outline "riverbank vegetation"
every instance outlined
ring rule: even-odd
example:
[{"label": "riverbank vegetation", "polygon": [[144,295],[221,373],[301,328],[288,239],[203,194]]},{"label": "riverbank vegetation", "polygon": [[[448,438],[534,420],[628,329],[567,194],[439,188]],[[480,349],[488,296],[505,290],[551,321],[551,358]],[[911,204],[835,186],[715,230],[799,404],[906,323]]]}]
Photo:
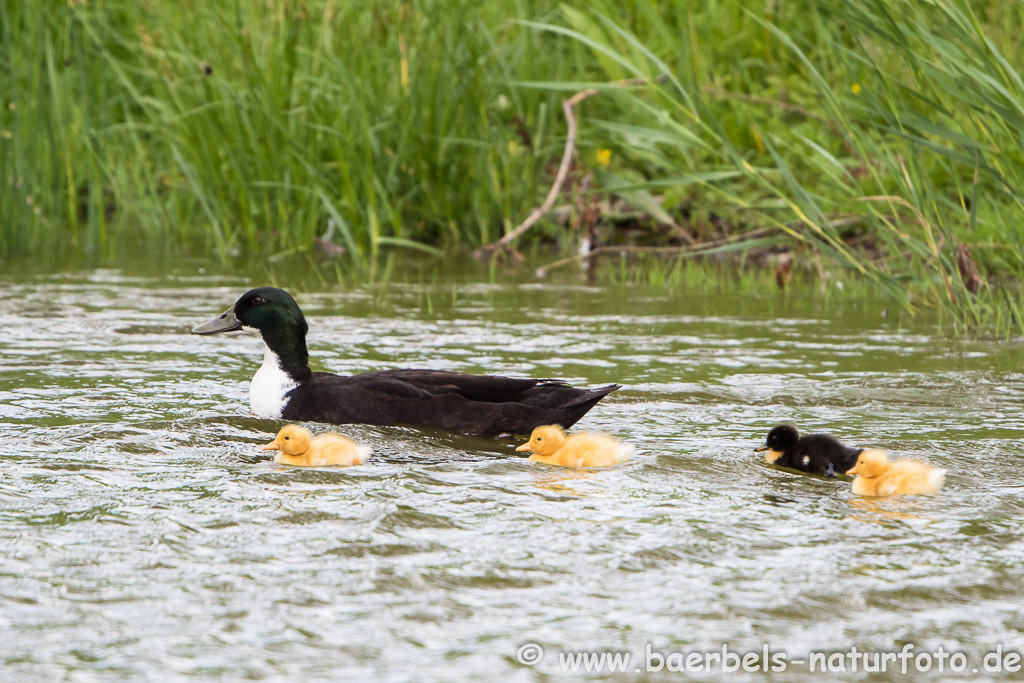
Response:
[{"label": "riverbank vegetation", "polygon": [[358,268],[395,249],[441,254],[473,249],[504,267],[515,267],[517,253],[555,245],[542,272],[630,258],[653,264],[651,278],[672,282],[665,269],[693,258],[764,268],[766,283],[785,288],[794,272],[807,272],[825,288],[852,276],[872,283],[909,310],[924,304],[945,310],[962,329],[994,326],[1003,333],[1020,327],[1024,178],[1024,82],[1014,65],[1021,64],[1024,3],[964,0],[782,3],[768,2],[694,3],[596,0],[587,3],[446,1],[341,3],[330,0],[196,3],[114,2],[23,3],[0,0],[0,252],[6,260],[70,249],[103,258],[132,251],[209,252],[220,258],[277,259],[304,252]]}]

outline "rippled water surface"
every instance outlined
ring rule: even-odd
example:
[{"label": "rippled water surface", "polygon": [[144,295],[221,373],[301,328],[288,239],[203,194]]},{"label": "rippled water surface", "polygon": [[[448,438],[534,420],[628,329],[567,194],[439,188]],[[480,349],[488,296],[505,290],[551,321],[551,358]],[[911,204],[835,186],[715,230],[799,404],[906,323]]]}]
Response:
[{"label": "rippled water surface", "polygon": [[[155,276],[107,270],[0,276],[0,557],[0,656],[4,680],[166,680],[186,677],[240,679],[530,680],[560,673],[559,650],[633,652],[625,678],[647,665],[647,644],[664,653],[718,649],[783,652],[795,660],[819,650],[962,650],[975,668],[992,648],[1024,650],[1024,467],[1024,346],[1018,342],[958,341],[938,335],[933,322],[881,315],[884,301],[816,301],[801,294],[739,294],[583,286],[575,282],[489,284],[485,275],[399,276],[391,284],[366,286],[276,282],[294,291],[309,320],[313,368],[343,373],[411,366],[562,378],[584,385],[624,384],[578,424],[634,442],[639,455],[629,464],[605,471],[569,471],[532,464],[513,453],[514,444],[399,428],[351,426],[344,431],[376,449],[368,465],[345,470],[283,468],[259,449],[282,424],[250,416],[246,389],[263,353],[259,340],[243,335],[198,338],[187,330],[226,309],[244,289],[267,282],[181,267]],[[780,420],[950,468],[939,496],[875,501],[851,496],[848,481],[826,480],[769,467],[752,450]],[[546,656],[532,667],[516,661],[526,643],[542,645]],[[778,680],[820,680],[795,662]]]}]

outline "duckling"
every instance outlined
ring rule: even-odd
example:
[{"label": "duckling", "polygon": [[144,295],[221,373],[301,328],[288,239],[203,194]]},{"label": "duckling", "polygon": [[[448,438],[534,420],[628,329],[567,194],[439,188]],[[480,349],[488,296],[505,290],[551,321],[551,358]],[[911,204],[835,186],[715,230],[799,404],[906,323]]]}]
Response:
[{"label": "duckling", "polygon": [[560,425],[550,425],[534,428],[529,441],[517,447],[515,451],[533,451],[530,461],[566,467],[607,467],[624,462],[632,456],[634,449],[632,445],[626,444],[606,435],[587,433],[581,433],[567,436]]},{"label": "duckling", "polygon": [[361,445],[339,434],[329,433],[313,438],[310,431],[297,425],[288,425],[280,430],[275,440],[264,446],[262,450],[276,450],[281,451],[274,457],[274,462],[293,466],[350,466],[363,464],[372,451],[368,446]]},{"label": "duckling", "polygon": [[858,475],[852,484],[852,491],[855,495],[876,496],[934,494],[943,486],[946,470],[911,460],[902,460],[890,462],[885,452],[878,450],[866,450],[859,455],[856,465],[847,471],[847,475]]},{"label": "duckling", "polygon": [[766,451],[765,460],[771,464],[826,476],[831,478],[836,476],[836,472],[844,472],[856,463],[857,456],[865,450],[845,446],[828,434],[817,434],[801,436],[796,428],[790,425],[779,425],[769,432],[764,444],[754,450],[758,452]]}]

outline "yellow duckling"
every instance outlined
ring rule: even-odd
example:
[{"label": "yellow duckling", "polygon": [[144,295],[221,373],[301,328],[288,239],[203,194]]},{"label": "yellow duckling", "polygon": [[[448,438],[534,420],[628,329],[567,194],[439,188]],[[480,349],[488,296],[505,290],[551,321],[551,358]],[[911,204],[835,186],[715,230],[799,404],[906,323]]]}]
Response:
[{"label": "yellow duckling", "polygon": [[583,433],[567,436],[559,425],[535,427],[528,442],[517,447],[515,451],[534,451],[528,460],[542,463],[567,467],[607,467],[623,462],[632,456],[634,448],[606,435]]},{"label": "yellow duckling", "polygon": [[856,465],[845,473],[849,475],[860,475],[852,482],[852,491],[855,495],[874,496],[933,494],[937,492],[943,484],[946,471],[917,461],[905,460],[890,462],[885,452],[878,450],[867,450],[859,454]]},{"label": "yellow duckling", "polygon": [[263,447],[263,450],[279,450],[273,461],[277,463],[294,466],[350,466],[363,464],[372,451],[370,447],[359,444],[339,434],[329,433],[313,438],[310,431],[297,425],[288,425],[280,430],[275,439]]}]

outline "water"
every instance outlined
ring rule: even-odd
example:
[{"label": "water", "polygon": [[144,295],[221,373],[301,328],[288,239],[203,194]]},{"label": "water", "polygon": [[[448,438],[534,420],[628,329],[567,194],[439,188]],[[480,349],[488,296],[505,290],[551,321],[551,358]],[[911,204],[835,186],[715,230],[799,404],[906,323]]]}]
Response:
[{"label": "water", "polygon": [[[368,466],[346,470],[301,470],[274,466],[260,449],[282,423],[250,416],[246,383],[261,362],[260,342],[247,336],[189,337],[189,328],[221,312],[245,289],[266,279],[183,268],[152,274],[112,270],[0,275],[0,463],[0,655],[4,680],[227,679],[531,680],[560,673],[559,650],[632,652],[623,679],[659,662],[646,656],[647,644],[663,653],[714,650],[770,652],[804,660],[809,653],[860,650],[962,651],[973,670],[992,649],[1023,650],[1024,471],[1021,462],[1024,344],[952,340],[937,334],[933,321],[881,316],[885,302],[861,299],[821,301],[813,296],[581,286],[573,281],[487,283],[485,274],[457,271],[430,278],[413,271],[386,285],[341,287],[317,281],[290,284],[311,323],[310,348],[315,368],[344,373],[408,366],[559,377],[590,386],[619,381],[626,386],[586,416],[578,427],[610,432],[637,445],[635,461],[609,471],[568,471],[534,465],[512,453],[515,443],[355,425],[343,430],[377,451]],[[771,426],[783,420],[951,469],[938,497],[874,501],[852,497],[849,484],[773,469],[753,452]],[[526,667],[515,656],[529,642],[545,648],[543,661]],[[792,663],[779,680],[819,680],[804,664]]]}]

